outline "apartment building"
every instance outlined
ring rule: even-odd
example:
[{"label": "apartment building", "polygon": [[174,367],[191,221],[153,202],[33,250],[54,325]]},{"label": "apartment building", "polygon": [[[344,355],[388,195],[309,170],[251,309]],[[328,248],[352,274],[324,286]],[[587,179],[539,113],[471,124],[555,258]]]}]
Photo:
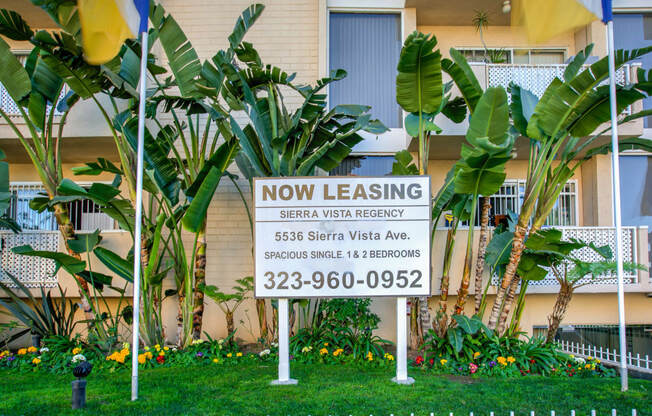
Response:
[{"label": "apartment building", "polygon": [[[246,37],[257,47],[264,61],[295,73],[299,82],[311,83],[335,69],[344,68],[349,77],[329,87],[329,104],[371,104],[373,114],[391,129],[380,137],[367,137],[332,175],[389,175],[395,151],[416,148],[402,126],[404,115],[396,103],[395,77],[402,41],[415,30],[436,35],[443,56],[453,47],[464,52],[482,86],[508,86],[512,81],[540,96],[550,81],[564,73],[565,62],[588,44],[593,42],[595,59],[606,55],[605,27],[598,22],[540,45],[530,45],[522,29],[510,25],[510,15],[502,10],[510,2],[467,0],[267,0],[265,12]],[[62,271],[53,276],[54,266],[47,260],[19,257],[8,249],[25,243],[45,250],[63,247],[52,214],[31,212],[27,203],[41,189],[37,177],[10,127],[0,121],[0,147],[7,153],[15,201],[9,212],[26,230],[18,235],[0,230],[2,241],[2,268],[22,278],[29,287],[62,285],[75,294],[74,283]],[[564,235],[615,246],[615,232],[612,221],[611,156],[599,154],[581,168],[566,185],[546,224],[563,229]],[[251,239],[246,214],[234,185],[222,181],[208,214],[207,283],[229,289],[235,280],[252,274]],[[649,266],[652,219],[652,155],[640,153],[621,154],[624,258]],[[227,38],[239,13],[250,3],[245,0],[161,0],[162,5],[176,18],[203,60],[227,45]],[[65,171],[72,177],[71,168],[100,157],[117,161],[117,154],[105,123],[91,103],[81,103],[68,117],[62,151]],[[609,326],[617,324],[616,278],[604,278],[577,290],[564,323],[575,336],[587,335],[579,329],[598,326],[608,332]],[[617,48],[634,48],[652,43],[652,4],[644,0],[614,1]],[[455,124],[443,118],[435,120],[444,132],[433,139],[428,169],[435,194],[458,157],[468,123]],[[491,198],[493,218],[520,209],[527,165],[527,142],[522,138],[517,142],[516,157],[507,164],[507,179],[498,193]],[[627,324],[644,332],[652,328],[652,283],[646,270],[625,275]],[[124,254],[129,248],[129,237],[89,201],[71,203],[71,218],[78,231],[103,230],[104,244]],[[521,329],[530,335],[545,327],[559,287],[551,275],[542,281],[531,283]],[[0,0],[0,7],[19,11],[34,28],[55,28],[47,15],[26,0]],[[438,224],[433,248],[432,301],[436,302],[440,283],[446,222]],[[392,299],[376,299],[372,307],[381,318],[380,336],[392,340],[395,335],[395,311]],[[224,336],[224,316],[211,301],[207,301],[204,329],[213,336]],[[652,116],[623,125],[620,136],[652,138]],[[235,321],[245,323],[237,335],[255,340],[255,327],[250,335],[245,324],[256,319],[252,300],[236,314]],[[652,68],[650,55],[619,70],[618,82],[626,82],[636,78],[636,68]],[[454,253],[451,293],[458,287],[465,251],[461,248]],[[479,33],[472,23],[476,10],[486,11],[490,24]],[[174,333],[176,305],[172,301],[165,305],[169,333]],[[1,89],[0,105],[6,113],[16,112],[15,105]],[[19,56],[28,52],[28,45],[18,42],[11,45]],[[652,109],[651,98],[629,110]],[[97,178],[75,177],[81,185]],[[457,233],[462,242],[466,230]],[[94,265],[95,270],[103,271],[102,264]]]}]

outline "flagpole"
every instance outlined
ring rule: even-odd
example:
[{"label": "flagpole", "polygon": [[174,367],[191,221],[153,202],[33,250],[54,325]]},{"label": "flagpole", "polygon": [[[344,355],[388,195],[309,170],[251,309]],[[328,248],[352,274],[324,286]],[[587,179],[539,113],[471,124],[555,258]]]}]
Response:
[{"label": "flagpole", "polygon": [[607,22],[608,59],[609,71],[610,104],[611,118],[612,162],[613,211],[616,236],[617,284],[618,298],[619,336],[620,363],[621,391],[628,391],[628,372],[626,360],[626,336],[625,315],[623,269],[622,242],[621,199],[618,139],[617,111],[615,77],[615,55],[613,24],[613,18]]},{"label": "flagpole", "polygon": [[132,387],[131,400],[134,401],[138,399],[138,367],[140,304],[141,268],[141,252],[142,198],[144,139],[145,117],[146,89],[147,58],[148,54],[148,32],[146,30],[141,32],[141,56],[139,94],[138,133],[137,156],[136,206],[135,211],[134,254],[133,312],[132,327],[133,336],[132,343]]}]

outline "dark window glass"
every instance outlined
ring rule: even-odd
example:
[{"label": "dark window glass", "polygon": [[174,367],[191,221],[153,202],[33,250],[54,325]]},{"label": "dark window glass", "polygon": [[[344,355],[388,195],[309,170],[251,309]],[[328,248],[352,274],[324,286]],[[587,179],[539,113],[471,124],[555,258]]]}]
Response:
[{"label": "dark window glass", "polygon": [[401,127],[401,113],[397,104],[395,86],[396,72],[401,46],[400,16],[395,14],[338,13],[331,13],[329,28],[329,70],[344,69],[348,72],[347,78],[329,85],[329,103],[331,108],[339,104],[360,104],[372,106],[372,117],[381,120],[387,127],[394,128]]},{"label": "dark window glass", "polygon": [[351,156],[344,159],[340,166],[330,171],[328,176],[387,176],[391,174],[394,157],[392,156]]}]

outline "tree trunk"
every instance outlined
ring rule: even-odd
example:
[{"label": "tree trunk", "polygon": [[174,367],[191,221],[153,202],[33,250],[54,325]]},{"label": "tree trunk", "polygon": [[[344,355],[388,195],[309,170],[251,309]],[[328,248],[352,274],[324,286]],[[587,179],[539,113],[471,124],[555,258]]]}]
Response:
[{"label": "tree trunk", "polygon": [[204,307],[204,292],[199,288],[205,285],[206,277],[206,222],[205,220],[197,234],[196,252],[195,257],[195,277],[193,297],[193,331],[192,333],[193,339],[199,339],[201,336]]},{"label": "tree trunk", "polygon": [[425,338],[427,334],[428,329],[432,327],[432,321],[428,303],[429,297],[420,297],[418,301],[419,302],[420,332],[419,343],[421,344]]},{"label": "tree trunk", "polygon": [[511,282],[510,286],[507,291],[505,298],[503,307],[500,314],[499,322],[497,328],[497,333],[499,334],[503,333],[507,319],[509,315],[512,305],[516,297],[516,292],[520,282],[520,275],[515,275]]},{"label": "tree trunk", "polygon": [[420,341],[420,329],[418,313],[419,308],[418,303],[418,298],[411,298],[410,301],[411,306],[410,313],[410,348],[414,350],[418,348],[420,344],[419,339]]},{"label": "tree trunk", "polygon": [[227,333],[227,337],[229,337],[233,334],[235,330],[234,325],[234,320],[233,311],[227,311],[226,313],[226,317]]},{"label": "tree trunk", "polygon": [[[81,256],[70,249],[68,245],[68,240],[74,239],[76,237],[73,225],[69,218],[67,208],[61,204],[57,204],[54,208],[54,214],[60,232],[64,240],[64,244],[68,255],[80,260],[81,260]],[[74,277],[78,284],[80,298],[81,308],[85,315],[85,319],[89,321],[88,325],[90,326],[95,317],[91,306],[89,303],[90,294],[88,282],[80,276],[74,274]]]},{"label": "tree trunk", "polygon": [[495,329],[498,323],[500,314],[507,290],[509,288],[516,273],[524,247],[525,236],[527,231],[526,224],[516,223],[510,259],[508,264],[500,286],[498,288],[496,296],[488,322],[488,327],[491,329]]},{"label": "tree trunk", "polygon": [[478,250],[478,254],[475,271],[474,297],[475,301],[475,314],[478,314],[480,309],[483,293],[483,275],[485,263],[486,252],[488,237],[489,211],[490,212],[491,205],[489,197],[482,197],[481,220],[481,227]]},{"label": "tree trunk", "polygon": [[183,311],[184,311],[185,298],[183,286],[178,288],[178,302],[177,325],[177,345],[180,347],[184,347],[184,315]]},{"label": "tree trunk", "polygon": [[269,332],[267,319],[266,308],[266,303],[265,299],[256,299],[255,301],[258,319],[259,323],[260,339],[264,342],[270,342],[269,337]]},{"label": "tree trunk", "polygon": [[448,324],[447,307],[447,301],[449,289],[450,277],[450,269],[455,239],[454,238],[455,231],[457,223],[455,225],[449,228],[447,233],[441,282],[440,287],[440,296],[437,315],[436,313],[436,329],[438,336],[442,337],[445,335]]},{"label": "tree trunk", "polygon": [[546,339],[546,343],[551,343],[554,339],[560,325],[565,315],[568,306],[572,297],[573,289],[572,285],[565,281],[561,281],[561,285],[560,290],[551,314],[548,318],[549,325]]}]

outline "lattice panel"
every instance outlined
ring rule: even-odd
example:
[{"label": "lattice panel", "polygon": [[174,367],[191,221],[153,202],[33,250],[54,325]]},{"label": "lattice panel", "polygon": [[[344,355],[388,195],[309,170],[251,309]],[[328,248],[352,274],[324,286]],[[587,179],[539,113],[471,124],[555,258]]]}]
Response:
[{"label": "lattice panel", "polygon": [[[555,78],[559,78],[563,80],[563,74],[567,65],[556,65],[552,64],[546,65],[491,64],[490,64],[487,64],[488,86],[503,86],[505,89],[512,82],[530,91],[540,98],[548,86]],[[616,83],[620,85],[624,85],[629,82],[628,75],[630,70],[629,65],[625,65],[616,71]],[[608,84],[606,80],[600,84]],[[588,68],[588,65],[582,68]]]},{"label": "lattice panel", "polygon": [[24,232],[17,234],[4,230],[0,232],[0,238],[2,250],[1,255],[1,262],[0,279],[3,283],[7,283],[11,282],[5,271],[17,278],[26,286],[31,288],[40,287],[55,287],[57,284],[57,279],[55,273],[55,264],[53,260],[15,254],[11,250],[11,248],[23,245],[30,245],[37,250],[58,251],[59,239],[59,231]]},{"label": "lattice panel", "polygon": [[[614,255],[616,248],[615,228],[605,227],[554,227],[562,231],[562,237],[565,241],[571,238],[579,239],[588,242],[592,242],[597,246],[609,245]],[[623,227],[623,258],[624,262],[636,262],[636,227]],[[613,285],[617,284],[617,278],[616,273],[598,276],[594,279],[588,276],[580,280],[581,283],[590,283],[596,285]],[[599,261],[603,259],[592,250],[587,248],[584,248],[571,253],[584,261]],[[550,272],[546,278],[540,281],[532,281],[528,284],[532,286],[558,286],[558,283],[553,274]],[[638,284],[638,274],[625,271],[624,276],[624,284]],[[491,283],[498,286],[501,276],[493,275]]]}]

